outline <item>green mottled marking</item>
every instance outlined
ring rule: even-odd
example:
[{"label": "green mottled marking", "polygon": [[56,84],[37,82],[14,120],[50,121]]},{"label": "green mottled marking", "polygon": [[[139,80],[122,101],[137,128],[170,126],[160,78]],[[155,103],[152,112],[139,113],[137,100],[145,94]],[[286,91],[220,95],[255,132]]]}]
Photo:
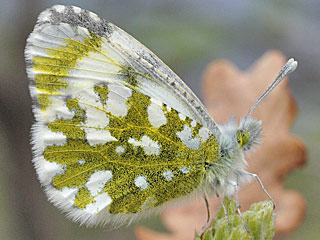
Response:
[{"label": "green mottled marking", "polygon": [[77,99],[68,99],[66,103],[66,105],[70,111],[71,111],[75,114],[73,118],[73,121],[76,122],[84,122],[85,120],[85,111],[80,107],[79,106],[79,100]]},{"label": "green mottled marking", "polygon": [[123,77],[124,79],[130,86],[135,87],[138,85],[137,76],[138,73],[130,66],[126,67],[122,67],[120,71],[120,73]]},{"label": "green mottled marking", "polygon": [[105,86],[95,86],[94,88],[94,92],[97,93],[103,106],[105,107],[106,106],[106,102],[108,98],[109,89]]},{"label": "green mottled marking", "polygon": [[49,124],[48,127],[51,131],[56,132],[60,132],[64,134],[68,139],[81,139],[85,140],[86,138],[84,130],[79,128],[79,124],[85,122],[85,111],[81,108],[79,106],[79,100],[77,99],[68,99],[66,103],[68,109],[74,113],[74,116],[72,120],[66,120],[58,119],[55,121]]},{"label": "green mottled marking", "polygon": [[[94,198],[90,195],[90,193],[87,188],[81,187],[83,188],[80,188],[78,193],[75,199],[74,204],[76,206],[77,206],[82,209],[85,208],[88,204],[93,203],[95,202]],[[85,201],[83,200],[86,199]]]},{"label": "green mottled marking", "polygon": [[[44,156],[47,161],[65,165],[66,169],[64,173],[54,177],[52,184],[57,190],[66,187],[74,187],[79,188],[74,205],[82,210],[90,203],[95,201],[85,186],[90,176],[96,171],[108,170],[112,172],[112,180],[107,182],[102,192],[106,192],[113,199],[108,209],[109,213],[136,213],[151,207],[156,207],[170,200],[184,196],[202,185],[205,172],[205,162],[213,162],[218,160],[218,141],[212,134],[207,141],[201,142],[199,150],[193,150],[185,146],[175,133],[182,131],[186,123],[191,128],[194,136],[198,136],[201,125],[197,124],[195,128],[191,127],[191,119],[181,120],[176,110],[169,111],[165,105],[161,106],[168,122],[158,128],[154,128],[149,121],[147,108],[151,104],[150,97],[132,89],[132,96],[127,99],[128,111],[126,116],[118,117],[103,109],[110,120],[109,125],[103,129],[108,130],[117,141],[108,142],[102,145],[91,146],[86,140],[83,128],[86,112],[80,107],[77,99],[69,99],[67,103],[68,108],[75,113],[73,120],[66,120],[58,119],[48,125],[53,132],[61,132],[67,136],[67,142],[62,146],[48,146],[44,152]],[[130,137],[140,141],[143,136],[147,136],[160,145],[161,150],[159,155],[147,155],[142,147],[135,147],[127,141]],[[93,87],[103,105],[107,99],[109,91],[107,85]],[[146,177],[149,185],[147,189],[141,190],[134,184],[135,178],[142,175]],[[169,181],[163,177],[163,172],[169,170],[175,175],[173,179]],[[179,171],[181,167],[187,167],[191,169],[186,175]],[[117,146],[122,146],[125,150],[121,155],[116,152]],[[86,164],[79,165],[77,160],[84,159]]]},{"label": "green mottled marking", "polygon": [[84,56],[88,56],[90,52],[96,52],[100,49],[101,45],[101,38],[91,33],[89,37],[81,42],[80,40],[64,39],[66,44],[65,46],[47,50],[48,57],[38,57],[40,56],[33,57],[33,67],[36,72],[41,72],[41,74],[36,74],[35,77],[37,91],[39,92],[38,98],[41,110],[44,112],[51,103],[50,96],[55,95],[60,95],[59,90],[65,89],[68,87],[68,83],[62,79],[69,76],[69,71],[77,66],[77,64]]},{"label": "green mottled marking", "polygon": [[45,110],[45,106],[49,106],[52,102],[50,99],[48,94],[38,94],[38,100],[40,107],[40,108],[43,112]]}]

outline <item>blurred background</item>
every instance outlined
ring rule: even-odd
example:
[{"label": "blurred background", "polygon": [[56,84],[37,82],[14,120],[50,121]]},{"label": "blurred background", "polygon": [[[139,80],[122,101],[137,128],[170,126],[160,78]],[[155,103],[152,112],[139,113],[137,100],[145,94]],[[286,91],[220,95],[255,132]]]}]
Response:
[{"label": "blurred background", "polygon": [[[29,132],[33,120],[23,53],[27,36],[32,30],[37,17],[42,10],[55,4],[76,5],[94,12],[119,26],[147,46],[178,74],[195,92],[201,98],[200,90],[202,73],[208,63],[221,58],[228,59],[244,70],[269,49],[278,49],[289,57],[295,57],[299,62],[299,67],[295,73],[290,76],[291,89],[298,103],[300,112],[292,132],[302,138],[309,150],[309,160],[306,166],[291,173],[286,180],[286,187],[302,192],[307,201],[307,213],[304,221],[300,227],[290,235],[276,238],[281,240],[310,239],[320,239],[320,192],[319,187],[320,157],[320,46],[320,2],[316,0],[298,0],[266,1],[244,0],[239,1],[209,0],[196,1],[192,0],[89,0],[72,0],[66,1],[44,0],[0,0],[0,175],[0,239],[53,239],[135,239],[133,232],[134,226],[107,232],[104,228],[88,229],[68,220],[47,201],[38,181],[31,163],[31,153],[29,141]],[[147,222],[159,222],[155,217]]]}]

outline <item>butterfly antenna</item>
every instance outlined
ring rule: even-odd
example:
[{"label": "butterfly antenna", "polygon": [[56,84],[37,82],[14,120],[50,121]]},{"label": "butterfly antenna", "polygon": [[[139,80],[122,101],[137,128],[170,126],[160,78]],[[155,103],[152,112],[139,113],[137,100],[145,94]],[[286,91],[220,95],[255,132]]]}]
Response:
[{"label": "butterfly antenna", "polygon": [[278,74],[276,78],[275,79],[263,93],[258,99],[255,103],[251,108],[245,117],[245,121],[246,121],[257,106],[278,84],[289,74],[293,72],[297,67],[299,63],[292,58],[290,58]]}]

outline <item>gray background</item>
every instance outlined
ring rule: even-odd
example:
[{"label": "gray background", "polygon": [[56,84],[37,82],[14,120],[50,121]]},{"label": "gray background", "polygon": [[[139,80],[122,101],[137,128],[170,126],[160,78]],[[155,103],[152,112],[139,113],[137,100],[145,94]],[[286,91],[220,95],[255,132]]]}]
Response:
[{"label": "gray background", "polygon": [[[32,122],[31,103],[28,93],[23,52],[27,35],[32,31],[37,15],[46,8],[59,3],[86,8],[111,21],[138,39],[155,53],[177,73],[196,93],[201,99],[200,84],[202,72],[210,61],[222,58],[228,59],[244,70],[265,52],[269,49],[279,49],[286,55],[295,57],[299,62],[299,69],[290,76],[291,88],[298,103],[300,111],[293,132],[304,140],[309,150],[309,161],[307,166],[291,173],[286,180],[286,187],[299,190],[306,197],[308,206],[307,214],[302,225],[291,235],[278,239],[316,239],[320,238],[319,176],[320,166],[318,157],[320,153],[319,95],[320,57],[320,2],[316,0],[272,0],[268,1],[246,0],[204,0],[200,1],[188,0],[112,0],[108,1],[88,0],[75,1],[33,0],[0,0],[0,184],[0,239],[134,239],[132,232],[133,226],[112,231],[107,231],[101,228],[87,229],[65,219],[46,199],[40,187],[31,163],[31,154],[29,142],[29,130]],[[158,218],[150,218],[147,225],[157,229],[161,228]]]}]

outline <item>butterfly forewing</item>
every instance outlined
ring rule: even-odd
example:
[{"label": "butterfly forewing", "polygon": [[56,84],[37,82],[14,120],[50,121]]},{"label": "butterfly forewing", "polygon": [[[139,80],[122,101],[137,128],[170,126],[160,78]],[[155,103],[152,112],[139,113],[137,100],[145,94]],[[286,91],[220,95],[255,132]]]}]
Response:
[{"label": "butterfly forewing", "polygon": [[[36,27],[33,33],[40,33],[45,26],[51,34],[47,38],[53,38],[53,42],[68,38],[74,40],[86,39],[89,35],[102,37],[102,49],[106,50],[108,54],[102,53],[102,58],[98,60],[106,61],[108,57],[111,65],[118,65],[121,69],[113,69],[112,74],[121,74],[123,81],[134,86],[138,90],[149,96],[154,97],[167,105],[171,105],[180,112],[189,117],[196,120],[200,123],[207,126],[213,130],[217,130],[217,126],[209,115],[207,111],[203,106],[201,102],[179,77],[171,70],[157,57],[149,50],[132,37],[116,26],[100,18],[95,14],[79,8],[57,5],[41,13]],[[96,73],[104,74],[109,73],[107,64],[100,63],[101,70]],[[51,25],[55,25],[58,29],[55,28]],[[95,70],[95,63],[93,63]],[[92,77],[90,72],[88,74]],[[90,58],[90,61],[94,59]]]},{"label": "butterfly forewing", "polygon": [[[43,12],[40,16],[36,27],[28,39],[26,54],[28,75],[31,80],[30,91],[34,101],[35,122],[32,134],[35,155],[34,160],[41,183],[45,186],[49,199],[76,220],[89,224],[112,222],[115,215],[131,215],[155,208],[170,200],[184,196],[194,191],[201,185],[205,172],[204,162],[209,158],[211,162],[218,157],[218,143],[215,136],[206,128],[207,114],[200,102],[181,80],[153,54],[130,36],[111,24],[99,18],[94,14],[75,7],[56,6]],[[187,103],[188,98],[192,100],[192,104]]]}]

